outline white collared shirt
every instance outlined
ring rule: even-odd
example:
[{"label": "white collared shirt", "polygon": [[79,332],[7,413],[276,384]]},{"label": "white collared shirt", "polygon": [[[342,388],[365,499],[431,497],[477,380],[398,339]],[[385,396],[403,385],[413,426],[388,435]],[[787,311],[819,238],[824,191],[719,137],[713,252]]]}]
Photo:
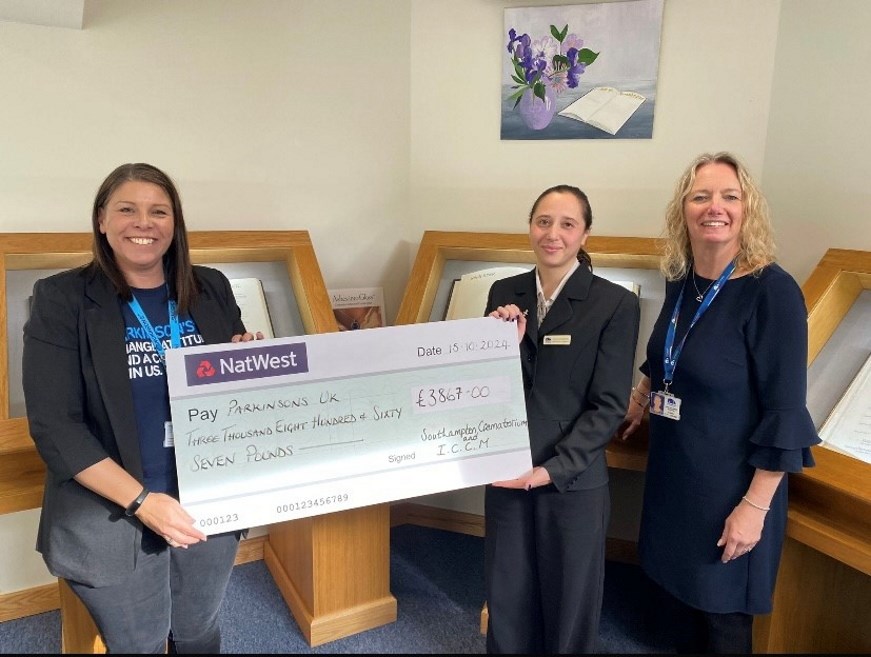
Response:
[{"label": "white collared shirt", "polygon": [[538,324],[540,326],[546,314],[563,288],[566,282],[580,265],[579,261],[575,260],[574,266],[567,272],[556,287],[551,297],[546,299],[544,295],[538,270],[536,267],[537,308]]}]

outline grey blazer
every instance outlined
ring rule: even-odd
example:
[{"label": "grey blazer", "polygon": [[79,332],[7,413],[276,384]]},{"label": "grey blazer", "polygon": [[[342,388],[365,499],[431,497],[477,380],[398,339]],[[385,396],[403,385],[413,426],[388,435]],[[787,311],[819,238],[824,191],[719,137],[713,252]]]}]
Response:
[{"label": "grey blazer", "polygon": [[[109,456],[141,482],[143,476],[131,388],[128,377],[124,322],[118,295],[105,275],[82,267],[45,278],[35,283],[30,317],[24,328],[23,383],[29,430],[47,470],[37,545],[52,575],[94,586],[117,584],[135,568],[143,527],[136,518],[127,517],[121,507],[78,484],[72,477]],[[228,280],[220,271],[204,267],[193,268],[203,289],[190,313],[206,343],[226,342],[245,329]]]},{"label": "grey blazer", "polygon": [[640,320],[640,305],[638,297],[624,288],[594,275],[582,264],[568,280],[539,327],[538,323],[535,270],[495,282],[490,291],[487,306],[488,313],[500,305],[515,304],[522,310],[528,310],[526,333],[520,344],[521,359],[533,466],[544,466],[558,491],[590,489],[606,484],[608,480],[605,448],[624,418],[632,383],[634,360]]}]

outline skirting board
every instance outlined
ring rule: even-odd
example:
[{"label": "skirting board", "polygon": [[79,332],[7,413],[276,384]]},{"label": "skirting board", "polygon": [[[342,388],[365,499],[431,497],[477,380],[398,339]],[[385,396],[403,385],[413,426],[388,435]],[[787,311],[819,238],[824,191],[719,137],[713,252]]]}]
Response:
[{"label": "skirting board", "polygon": [[[391,526],[409,524],[471,535],[480,537],[484,536],[484,516],[406,502],[401,502],[391,505]],[[60,601],[57,584],[48,584],[0,595],[0,622],[11,620],[59,609]],[[637,546],[634,542],[623,539],[608,538],[606,545],[606,558],[613,561],[638,564]],[[268,537],[264,535],[242,540],[236,560],[236,565],[263,559],[264,546]]]}]

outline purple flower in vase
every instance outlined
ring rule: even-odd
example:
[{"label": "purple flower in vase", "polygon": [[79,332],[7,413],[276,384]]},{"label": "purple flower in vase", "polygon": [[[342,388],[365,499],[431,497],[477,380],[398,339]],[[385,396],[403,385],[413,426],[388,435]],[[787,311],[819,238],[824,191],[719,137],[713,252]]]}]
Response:
[{"label": "purple flower in vase", "polygon": [[566,36],[566,38],[562,41],[561,46],[561,51],[563,54],[567,53],[569,48],[574,48],[579,51],[583,47],[584,41],[574,33]]},{"label": "purple flower in vase", "polygon": [[[514,101],[513,108],[518,108],[523,100],[522,112],[546,112],[549,116],[536,119],[536,130],[548,124],[555,110],[555,99],[557,95],[578,86],[578,78],[584,71],[586,66],[592,63],[599,54],[583,47],[584,40],[574,34],[568,34],[568,24],[561,29],[551,24],[550,34],[534,40],[527,33],[519,34],[515,28],[509,28],[507,48],[513,68],[511,78],[514,83],[509,101]],[[535,109],[540,106],[544,109]]]},{"label": "purple flower in vase", "polygon": [[509,42],[507,46],[507,51],[513,55],[515,59],[522,59],[527,55],[531,42],[531,40],[528,34],[517,36],[516,31],[512,28],[509,32]]},{"label": "purple flower in vase", "polygon": [[560,46],[556,40],[548,36],[546,36],[532,42],[532,46],[533,56],[536,62],[543,62],[546,69],[553,70],[553,65],[554,57],[559,54]]},{"label": "purple flower in vase", "polygon": [[578,77],[585,72],[586,64],[578,60],[579,52],[576,48],[571,48],[566,52],[566,57],[568,60],[568,67],[566,71],[567,77],[566,81],[568,88],[576,88],[579,82]]},{"label": "purple flower in vase", "polygon": [[525,79],[528,84],[533,84],[540,79],[546,68],[547,64],[545,60],[539,59],[533,59],[527,69],[525,66]]},{"label": "purple flower in vase", "polygon": [[507,51],[512,54],[514,53],[514,43],[519,40],[519,39],[514,28],[511,28],[508,33],[509,37],[509,42],[507,45]]}]

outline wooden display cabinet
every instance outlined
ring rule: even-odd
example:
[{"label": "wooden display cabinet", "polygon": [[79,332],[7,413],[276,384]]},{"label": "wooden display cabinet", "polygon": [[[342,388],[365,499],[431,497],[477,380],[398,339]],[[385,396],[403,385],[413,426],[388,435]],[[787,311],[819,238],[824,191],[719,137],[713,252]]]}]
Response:
[{"label": "wooden display cabinet", "polygon": [[[389,505],[378,505],[269,525],[269,536],[263,548],[264,559],[304,636],[312,646],[396,621],[397,604],[389,589]],[[0,514],[40,507],[45,469],[29,435],[20,382],[21,336],[33,283],[46,275],[91,261],[91,233],[12,233],[0,235],[0,415]],[[218,231],[189,233],[192,261],[221,269],[229,278],[255,276],[270,284],[273,296],[266,295],[278,337],[336,331],[337,325],[310,239],[307,231]],[[90,617],[75,595],[61,582],[59,595],[62,617],[62,646],[65,653],[89,653],[106,651]]]},{"label": "wooden display cabinet", "polygon": [[[871,625],[868,620],[871,603],[871,464],[821,446],[812,447],[816,466],[790,476],[787,533],[775,594],[773,614],[756,619],[754,652],[844,653],[871,653]],[[837,394],[843,393],[844,385],[829,380],[829,368],[814,368],[817,359],[827,358],[844,366],[853,374],[869,354],[868,329],[871,324],[871,252],[829,249],[802,288],[808,310],[809,350],[809,394],[816,386],[837,387]],[[849,316],[858,328],[852,335],[860,336],[851,349],[839,330]],[[863,354],[862,362],[850,363],[857,351]]]}]

